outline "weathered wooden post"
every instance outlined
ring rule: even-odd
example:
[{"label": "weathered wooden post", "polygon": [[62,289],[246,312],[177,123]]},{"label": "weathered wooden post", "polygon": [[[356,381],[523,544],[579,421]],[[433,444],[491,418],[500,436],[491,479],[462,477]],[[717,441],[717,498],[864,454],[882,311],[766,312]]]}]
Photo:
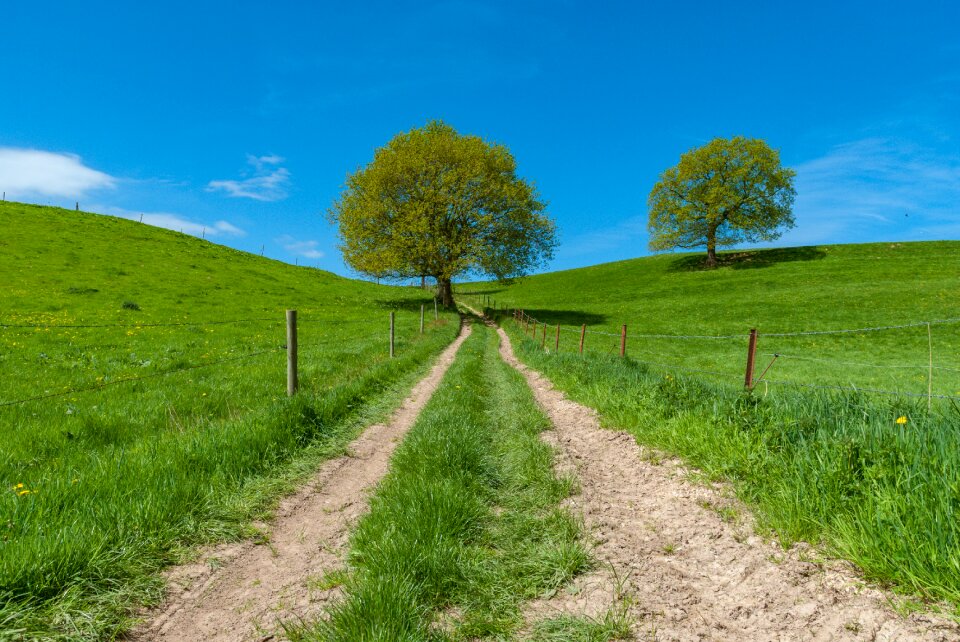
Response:
[{"label": "weathered wooden post", "polygon": [[555,348],[555,352],[559,353],[559,345],[561,328],[559,323],[557,324],[556,333]]},{"label": "weathered wooden post", "polygon": [[298,389],[298,381],[297,362],[298,358],[297,335],[297,314],[296,310],[286,310],[287,348],[287,393],[289,397],[295,395]]},{"label": "weathered wooden post", "polygon": [[390,311],[389,336],[389,354],[390,358],[394,358],[394,350],[395,342],[394,344],[395,334],[395,313]]},{"label": "weathered wooden post", "polygon": [[425,305],[421,304],[420,317],[420,334],[424,334],[424,321],[425,309]]},{"label": "weathered wooden post", "polygon": [[748,351],[745,376],[745,387],[748,389],[752,389],[753,385],[753,379],[755,359],[755,355],[757,343],[757,329],[751,329],[750,331],[748,347]]},{"label": "weathered wooden post", "polygon": [[434,301],[434,306],[435,320],[439,320],[438,319],[437,298],[435,296]]},{"label": "weathered wooden post", "polygon": [[583,324],[581,330],[581,334],[579,344],[579,354],[581,355],[583,354],[586,326],[587,325]]},{"label": "weathered wooden post", "polygon": [[627,324],[623,324],[621,331],[621,337],[620,356],[624,358],[626,350],[627,328]]},{"label": "weathered wooden post", "polygon": [[541,349],[545,349],[546,331],[547,327],[546,323],[542,323],[542,332]]}]

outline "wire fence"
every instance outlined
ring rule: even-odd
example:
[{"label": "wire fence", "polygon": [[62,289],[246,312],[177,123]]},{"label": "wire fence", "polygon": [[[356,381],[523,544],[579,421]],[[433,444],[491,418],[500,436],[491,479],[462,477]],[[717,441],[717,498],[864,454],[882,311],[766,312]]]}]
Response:
[{"label": "wire fence", "polygon": [[[739,381],[744,387],[752,389],[761,383],[785,387],[847,391],[899,397],[960,400],[960,366],[935,364],[931,328],[939,326],[960,326],[960,318],[942,318],[893,325],[767,333],[754,330],[740,334],[660,333],[629,332],[626,324],[618,333],[585,324],[576,327],[534,317],[522,309],[488,307],[489,299],[478,295],[477,302],[484,310],[512,316],[518,328],[546,351],[630,356],[631,361],[671,372],[705,375]],[[785,345],[813,337],[849,337],[861,334],[864,340],[873,333],[918,329],[927,328],[924,338],[911,338],[924,353],[926,363],[878,363],[874,361],[823,357],[816,354],[803,355]],[[686,349],[688,354],[671,354],[659,348],[660,344],[677,345],[696,343]],[[790,362],[796,362],[802,379],[783,378],[784,368],[791,369]],[[759,340],[789,349],[757,351]],[[934,374],[939,374],[938,383],[957,393],[948,395],[946,390],[934,391]],[[854,382],[861,368],[882,373],[860,376],[867,381]],[[657,349],[636,345],[637,340],[652,340]],[[723,347],[709,348],[705,343],[728,342]],[[888,386],[877,386],[876,381],[893,384]],[[757,358],[770,359],[758,365]],[[914,389],[922,383],[925,392]],[[875,347],[867,353],[884,351]],[[570,342],[570,335],[575,335],[576,341]],[[960,333],[954,341],[960,342]]]},{"label": "wire fence", "polygon": [[[48,392],[0,402],[0,408],[10,407],[77,394],[102,390],[117,385],[165,377],[189,371],[254,360],[258,357],[285,352],[290,353],[290,329],[288,320],[287,343],[259,349],[239,355],[178,366],[142,375],[125,376],[53,392]],[[337,336],[307,343],[299,348],[301,352],[337,345],[344,348],[331,357],[336,361],[338,357],[368,350],[372,340],[383,340],[383,350],[394,356],[396,338],[394,332],[393,312],[389,324],[384,323],[382,328],[376,331],[358,335],[353,330],[360,327],[369,328],[372,319],[331,323],[331,319],[301,319],[294,322],[294,349],[296,353],[296,324],[327,324]],[[23,329],[96,328],[131,329],[173,327],[197,327],[268,322],[273,325],[284,325],[283,317],[259,317],[243,319],[125,324],[88,323],[74,324],[38,323],[32,324],[0,322],[0,331]],[[420,332],[412,335],[413,340],[426,333],[425,307],[420,312]],[[403,336],[400,343],[405,343],[408,337]],[[439,318],[438,312],[434,312],[434,320]],[[294,357],[293,368],[297,367]],[[147,362],[156,362],[154,358]]]}]

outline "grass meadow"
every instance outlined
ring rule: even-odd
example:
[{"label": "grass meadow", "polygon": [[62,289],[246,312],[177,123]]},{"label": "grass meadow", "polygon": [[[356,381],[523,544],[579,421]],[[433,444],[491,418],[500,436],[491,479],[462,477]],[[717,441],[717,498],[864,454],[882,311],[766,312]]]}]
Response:
[{"label": "grass meadow", "polygon": [[[450,312],[433,321],[431,295],[416,289],[386,287],[345,279],[311,268],[298,268],[135,222],[53,208],[4,203],[0,205],[0,268],[6,279],[0,295],[0,490],[0,639],[110,639],[127,626],[133,605],[155,602],[163,592],[158,570],[188,554],[190,545],[252,535],[250,520],[264,516],[276,499],[321,460],[337,453],[362,426],[392,409],[434,357],[456,335],[460,319]],[[292,399],[285,396],[284,309],[298,309],[301,393]],[[397,359],[387,354],[388,312],[397,314]],[[419,335],[420,304],[431,307],[425,334]]]},{"label": "grass meadow", "polygon": [[[960,242],[805,248],[799,260],[762,260],[754,267],[731,262],[715,271],[700,271],[687,257],[665,256],[539,276],[509,287],[474,285],[468,289],[551,323],[545,350],[541,333],[534,339],[507,314],[501,317],[522,360],[543,372],[575,400],[598,409],[606,425],[627,430],[644,443],[678,455],[709,478],[732,481],[739,496],[756,511],[760,527],[785,542],[810,541],[830,554],[853,560],[872,580],[925,600],[944,601],[960,617],[960,410],[955,399],[926,399],[928,381],[906,368],[871,369],[855,364],[922,365],[929,357],[927,326],[871,332],[760,338],[759,354],[781,350],[824,359],[787,370],[788,359],[777,359],[767,377],[811,386],[759,384],[751,393],[742,389],[747,337],[738,337],[722,362],[718,350],[703,350],[727,341],[714,339],[650,339],[651,350],[672,349],[671,353],[646,353],[644,340],[628,341],[628,359],[618,357],[619,338],[595,334],[583,357],[576,353],[578,336],[563,331],[559,354],[553,344],[556,323],[614,333],[622,319],[639,332],[702,336],[734,334],[754,326],[772,333],[885,326],[960,316],[952,291],[957,292]],[[934,365],[933,395],[960,395],[953,368],[960,368],[957,323],[931,325]],[[863,389],[876,388],[907,394],[878,394]],[[760,357],[757,375],[771,360]]]},{"label": "grass meadow", "polygon": [[[588,552],[581,540],[581,524],[558,503],[572,491],[573,479],[555,477],[551,469],[552,451],[538,436],[550,424],[536,404],[523,378],[499,359],[497,334],[485,327],[476,325],[442,384],[393,458],[391,470],[373,496],[370,512],[359,523],[351,541],[344,599],[330,610],[330,619],[292,632],[294,640],[451,640],[512,639],[524,624],[520,609],[523,601],[557,589],[589,565]],[[612,640],[630,632],[625,618],[614,609],[609,616],[592,621],[567,618],[534,626],[531,639]]]},{"label": "grass meadow", "polygon": [[[759,330],[757,377],[779,355],[764,378],[763,390],[771,395],[782,389],[815,386],[886,390],[907,395],[960,395],[960,241],[829,246],[721,253],[721,268],[703,270],[701,254],[668,254],[534,276],[505,287],[496,283],[461,286],[463,294],[490,296],[498,307],[518,308],[548,325],[546,345],[553,346],[556,324],[562,324],[560,352],[577,352],[581,324],[587,324],[585,352],[598,355],[618,354],[621,324],[628,325],[628,355],[666,372],[698,371],[699,376],[736,387],[743,383],[749,329]],[[903,325],[907,328],[829,334],[798,334],[809,332],[863,329]],[[929,333],[925,322],[949,319],[956,322],[931,324]]]}]

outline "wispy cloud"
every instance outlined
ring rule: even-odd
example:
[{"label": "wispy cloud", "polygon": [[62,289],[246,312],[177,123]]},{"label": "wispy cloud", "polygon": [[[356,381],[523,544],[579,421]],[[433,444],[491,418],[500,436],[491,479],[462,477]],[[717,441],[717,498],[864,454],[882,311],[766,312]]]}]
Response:
[{"label": "wispy cloud", "polygon": [[960,155],[945,155],[911,142],[882,138],[869,138],[836,146],[823,156],[797,165],[795,213],[798,227],[784,236],[783,241],[794,243],[841,242],[878,240],[891,236],[904,239],[938,238],[939,234],[956,229],[960,211]]},{"label": "wispy cloud", "polygon": [[256,156],[248,155],[247,162],[253,168],[249,175],[239,180],[215,180],[209,182],[206,189],[211,192],[222,191],[231,197],[246,198],[262,201],[277,201],[286,198],[290,180],[290,172],[285,168],[279,166],[285,159],[276,155]]},{"label": "wispy cloud", "polygon": [[4,147],[0,147],[0,189],[6,192],[8,198],[21,199],[48,197],[80,198],[95,190],[116,187],[117,179],[105,173],[86,166],[80,157],[74,154],[53,152],[41,150]]},{"label": "wispy cloud", "polygon": [[315,240],[298,240],[289,235],[283,235],[274,240],[282,245],[284,249],[296,255],[312,259],[319,259],[325,256],[324,252],[318,249],[319,242]]},{"label": "wispy cloud", "polygon": [[103,206],[93,205],[90,210],[132,220],[142,220],[146,224],[197,236],[216,237],[220,236],[237,237],[245,236],[246,232],[225,220],[220,220],[209,223],[193,220],[175,213],[163,212],[139,212],[112,206]]}]

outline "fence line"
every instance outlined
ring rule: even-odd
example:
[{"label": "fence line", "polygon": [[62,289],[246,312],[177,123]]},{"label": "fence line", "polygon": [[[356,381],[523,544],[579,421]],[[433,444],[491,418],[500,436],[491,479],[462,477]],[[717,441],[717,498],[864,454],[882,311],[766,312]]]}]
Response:
[{"label": "fence line", "polygon": [[[906,324],[864,328],[790,332],[774,333],[758,332],[758,337],[781,337],[808,336],[861,333],[920,327],[932,325],[960,324],[960,317],[910,323]],[[631,333],[631,338],[689,339],[719,339],[723,340],[749,338],[749,333],[721,335],[647,334],[637,333]],[[545,322],[528,314],[522,310],[518,310],[524,319],[540,324]],[[620,333],[610,333],[592,329],[591,334],[596,334],[620,338]],[[578,329],[561,326],[562,330],[579,333]]]},{"label": "fence line", "polygon": [[763,353],[763,356],[775,357],[839,365],[850,366],[870,367],[881,369],[921,369],[926,370],[930,369],[954,372],[960,372],[960,368],[954,368],[942,366],[931,366],[928,364],[893,364],[889,365],[860,362],[841,361],[794,355],[789,355],[782,353]]},{"label": "fence line", "polygon": [[[909,328],[960,323],[960,318],[947,318],[906,324],[850,329],[780,333],[762,333],[752,330],[750,334],[736,335],[680,335],[658,334],[630,334],[634,338],[685,339],[738,339],[751,338],[744,386],[749,389],[761,382],[777,385],[821,389],[854,391],[905,397],[960,400],[960,396],[940,394],[932,395],[932,374],[934,370],[960,373],[960,368],[933,366],[931,362],[923,365],[901,364],[887,365],[824,359],[779,353],[762,353],[773,359],[757,380],[753,372],[756,337],[783,337],[863,333]],[[866,387],[810,384],[790,381],[765,379],[766,373],[778,358],[784,358],[836,364],[837,365],[871,367],[885,369],[922,369],[928,371],[928,393],[913,393]],[[634,359],[634,362],[672,370],[732,378],[738,375],[711,370],[690,368],[676,364]],[[538,326],[549,325],[519,309],[513,309],[513,318],[525,335],[529,334],[528,329],[532,322],[535,333]],[[622,339],[621,356],[625,355],[626,325],[621,333],[616,334],[593,329],[590,334]],[[582,355],[584,350],[582,341],[586,331],[586,324],[579,329],[555,324],[562,330],[580,335],[581,341],[579,350]],[[589,349],[595,353],[603,353],[603,350]],[[661,354],[647,350],[639,350],[651,354]],[[932,347],[930,353],[932,359]]]},{"label": "fence line", "polygon": [[[149,374],[129,377],[124,377],[91,385],[9,401],[0,402],[0,408],[13,406],[36,401],[99,390],[116,385],[161,377],[187,371],[206,368],[227,363],[250,359],[267,354],[286,350],[290,354],[290,336],[288,332],[288,344],[236,356],[198,364],[193,364]],[[0,323],[0,327],[123,327],[129,328],[144,327],[215,325],[233,323],[242,323],[252,321],[264,321],[268,319],[249,319],[245,320],[218,321],[203,323],[166,323],[135,325],[109,325],[33,326],[10,326]],[[363,342],[373,338],[384,338],[387,331],[379,331],[358,337],[344,337],[334,338],[308,344],[308,348],[319,347],[341,342],[346,339]],[[389,354],[392,359],[394,356],[393,333],[393,321],[394,313],[390,311]],[[297,322],[295,317],[293,323],[294,338],[292,342],[296,342],[296,328]],[[283,319],[269,319],[277,323],[284,323]],[[369,321],[354,322],[369,325]],[[338,328],[343,327],[349,323],[336,326]],[[315,318],[312,322],[322,322]],[[422,331],[415,336],[422,336]],[[295,345],[292,350],[297,351]]]},{"label": "fence line", "polygon": [[247,359],[284,350],[281,347],[253,352],[243,355],[201,364],[196,364],[135,377],[127,377],[101,383],[90,386],[72,389],[55,393],[51,393],[18,400],[4,402],[0,403],[0,407],[17,405],[29,402],[97,390],[119,384],[155,378],[186,371],[199,369]]},{"label": "fence line", "polygon": [[837,390],[855,392],[866,392],[874,394],[882,394],[890,396],[924,398],[930,398],[954,400],[960,400],[960,396],[934,394],[893,391],[879,389],[859,387],[854,384],[848,386],[811,384],[779,380],[768,380],[764,379],[763,382],[768,384],[820,389]]},{"label": "fence line", "polygon": [[[265,322],[283,323],[283,319],[269,318],[256,318],[198,322],[167,322],[120,324],[19,324],[0,322],[0,329],[66,329],[89,328],[105,328],[134,329],[160,327],[197,327]],[[301,324],[323,323],[323,320],[314,319],[300,320]],[[362,324],[369,323],[369,321],[354,321],[339,324],[340,327],[353,324]]]},{"label": "fence line", "polygon": [[116,324],[16,324],[0,322],[0,328],[47,329],[58,329],[63,328],[67,329],[86,328],[117,328],[132,329],[154,327],[169,327],[202,326],[236,324],[273,321],[279,323],[283,322],[274,318],[254,318],[246,319],[200,322],[176,322],[154,323]]}]

